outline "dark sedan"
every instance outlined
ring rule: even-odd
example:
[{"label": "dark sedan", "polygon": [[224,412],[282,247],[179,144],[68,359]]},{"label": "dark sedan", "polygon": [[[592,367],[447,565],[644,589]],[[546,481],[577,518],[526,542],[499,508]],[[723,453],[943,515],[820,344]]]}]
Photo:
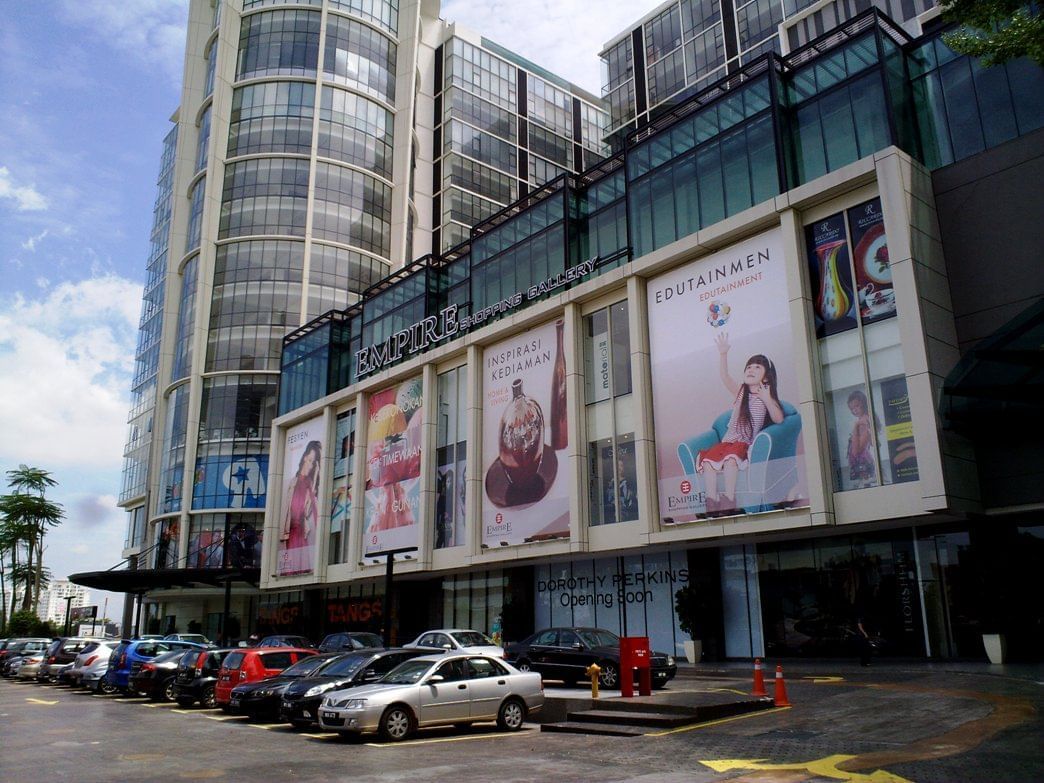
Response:
[{"label": "dark sedan", "polygon": [[[568,686],[586,678],[585,671],[593,662],[600,667],[599,682],[605,688],[620,688],[620,641],[617,635],[605,629],[576,627],[561,627],[540,630],[521,642],[508,644],[505,649],[505,659],[522,671],[537,671],[546,679],[563,680]],[[653,651],[651,663],[651,679],[653,688],[661,688],[676,675],[677,667],[672,655]]]},{"label": "dark sedan", "polygon": [[174,701],[174,684],[180,659],[185,655],[186,649],[176,649],[162,653],[151,660],[143,663],[131,676],[129,682],[129,690],[146,696],[155,701]]},{"label": "dark sedan", "polygon": [[235,714],[244,714],[253,719],[274,719],[278,718],[284,692],[288,686],[299,679],[315,674],[324,667],[342,657],[344,653],[326,653],[303,658],[287,668],[277,676],[236,686],[232,689],[228,706],[228,711]]},{"label": "dark sedan", "polygon": [[284,692],[279,717],[297,727],[303,727],[318,721],[318,708],[327,691],[341,690],[375,682],[401,663],[412,658],[431,653],[431,649],[416,649],[364,650],[339,655],[335,660],[311,676],[299,679],[287,686]]}]

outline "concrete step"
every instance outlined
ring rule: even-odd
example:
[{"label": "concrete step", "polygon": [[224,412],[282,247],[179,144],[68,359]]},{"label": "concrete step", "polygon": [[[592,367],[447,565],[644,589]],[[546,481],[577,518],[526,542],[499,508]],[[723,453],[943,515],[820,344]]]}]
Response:
[{"label": "concrete step", "polygon": [[637,737],[648,733],[648,729],[643,727],[627,725],[600,724],[581,722],[566,721],[557,723],[541,724],[541,732],[564,733],[624,737]]},{"label": "concrete step", "polygon": [[669,728],[683,725],[694,722],[696,718],[696,710],[683,714],[646,711],[642,712],[626,710],[605,709],[570,712],[567,717],[569,722],[593,723],[604,724]]}]

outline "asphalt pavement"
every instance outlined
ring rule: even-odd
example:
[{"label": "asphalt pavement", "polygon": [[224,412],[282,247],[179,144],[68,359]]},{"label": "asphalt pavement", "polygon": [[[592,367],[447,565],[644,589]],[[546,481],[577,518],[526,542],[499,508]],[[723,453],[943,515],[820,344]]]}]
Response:
[{"label": "asphalt pavement", "polygon": [[[877,663],[866,670],[846,662],[782,662],[790,705],[626,738],[541,732],[536,722],[511,735],[490,725],[458,730],[423,730],[407,742],[386,744],[371,738],[352,742],[317,730],[301,732],[281,724],[258,724],[214,710],[185,709],[134,698],[100,697],[62,687],[0,681],[0,781],[72,780],[89,783],[172,780],[405,782],[409,783],[623,781],[642,783],[697,783],[723,780],[789,783],[838,780],[880,783],[947,781],[1044,781],[1041,710],[1044,705],[1044,667],[996,667],[980,664]],[[684,666],[669,687],[641,699],[651,705],[697,703],[748,696],[751,686],[750,664]],[[589,692],[546,684],[547,698],[585,699]],[[771,696],[776,661],[766,662],[766,683]],[[599,704],[608,707],[620,696],[603,691]]]}]

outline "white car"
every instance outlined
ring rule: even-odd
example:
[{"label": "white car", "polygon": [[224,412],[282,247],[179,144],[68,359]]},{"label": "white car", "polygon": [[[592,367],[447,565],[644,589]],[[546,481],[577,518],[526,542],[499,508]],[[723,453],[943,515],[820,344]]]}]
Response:
[{"label": "white car", "polygon": [[402,646],[406,648],[431,648],[442,649],[455,653],[469,653],[494,656],[504,659],[505,655],[504,649],[479,631],[465,629],[437,629],[424,632],[413,641]]},{"label": "white car", "polygon": [[501,729],[511,731],[520,729],[529,714],[539,711],[544,706],[544,694],[540,674],[520,672],[499,658],[485,655],[455,654],[449,653],[423,656],[403,662],[375,684],[327,693],[319,707],[319,722],[322,729],[355,735],[377,731],[385,740],[398,741],[407,738],[418,728],[444,725],[465,726],[474,722],[495,721]]}]

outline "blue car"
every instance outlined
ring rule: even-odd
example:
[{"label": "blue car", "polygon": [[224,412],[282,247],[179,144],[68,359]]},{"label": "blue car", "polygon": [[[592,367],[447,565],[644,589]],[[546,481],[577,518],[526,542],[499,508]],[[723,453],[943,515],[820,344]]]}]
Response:
[{"label": "blue car", "polygon": [[108,669],[103,679],[109,690],[124,692],[129,690],[131,677],[146,663],[162,653],[175,650],[203,649],[206,645],[191,642],[176,640],[137,639],[139,640],[122,640],[111,654]]}]

